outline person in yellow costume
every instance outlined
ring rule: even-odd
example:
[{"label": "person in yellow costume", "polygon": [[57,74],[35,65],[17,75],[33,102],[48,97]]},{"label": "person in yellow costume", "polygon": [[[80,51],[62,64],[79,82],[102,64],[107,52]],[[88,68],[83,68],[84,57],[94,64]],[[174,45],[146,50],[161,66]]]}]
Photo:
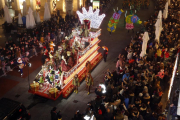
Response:
[{"label": "person in yellow costume", "polygon": [[78,88],[80,84],[78,76],[78,74],[76,74],[73,79],[72,83],[73,85],[75,90],[73,91],[77,93],[78,93]]},{"label": "person in yellow costume", "polygon": [[54,52],[54,48],[55,44],[54,45],[53,41],[51,41],[50,46],[50,53],[53,53]]},{"label": "person in yellow costume", "polygon": [[90,89],[93,84],[93,79],[90,73],[88,73],[85,79],[87,87],[88,87],[88,96],[90,93]]}]

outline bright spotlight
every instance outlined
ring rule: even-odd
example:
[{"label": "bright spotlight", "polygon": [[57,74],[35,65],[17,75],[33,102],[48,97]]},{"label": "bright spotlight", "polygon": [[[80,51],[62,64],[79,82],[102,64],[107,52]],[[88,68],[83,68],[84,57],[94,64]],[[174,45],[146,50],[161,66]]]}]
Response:
[{"label": "bright spotlight", "polygon": [[102,92],[103,94],[106,93],[106,86],[104,84],[100,84],[98,85],[102,88]]},{"label": "bright spotlight", "polygon": [[91,118],[87,115],[85,116],[84,117],[85,120],[89,120]]}]

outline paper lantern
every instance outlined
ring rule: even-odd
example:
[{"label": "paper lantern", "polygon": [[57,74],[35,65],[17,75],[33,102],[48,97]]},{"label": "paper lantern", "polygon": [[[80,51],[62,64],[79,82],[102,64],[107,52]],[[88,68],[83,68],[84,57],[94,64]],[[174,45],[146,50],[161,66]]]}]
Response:
[{"label": "paper lantern", "polygon": [[112,26],[110,27],[108,26],[107,30],[110,32],[115,32],[116,28],[116,26]]},{"label": "paper lantern", "polygon": [[124,12],[122,9],[118,11],[118,15],[119,13],[121,16],[122,12]]},{"label": "paper lantern", "polygon": [[132,23],[136,23],[139,19],[137,15],[133,15],[131,18]]},{"label": "paper lantern", "polygon": [[120,18],[120,14],[116,13],[114,13],[113,16],[113,18],[117,20],[118,19]]},{"label": "paper lantern", "polygon": [[128,15],[126,18],[126,23],[130,23],[128,24],[132,23],[131,19],[132,15]]}]

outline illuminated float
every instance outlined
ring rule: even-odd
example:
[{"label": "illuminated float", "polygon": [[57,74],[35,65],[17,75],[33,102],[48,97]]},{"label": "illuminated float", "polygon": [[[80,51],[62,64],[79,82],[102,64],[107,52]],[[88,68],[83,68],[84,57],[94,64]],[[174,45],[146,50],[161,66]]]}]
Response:
[{"label": "illuminated float", "polygon": [[[101,24],[101,23],[105,16],[105,14],[103,14],[99,16],[99,9],[97,9],[94,13],[92,7],[89,7],[89,12],[88,10],[87,12],[85,8],[81,8],[83,12],[81,14],[78,10],[77,13],[78,14],[81,24],[82,24],[84,29],[83,30],[81,26],[76,28],[72,30],[72,34],[66,38],[60,46],[58,46],[58,50],[54,52],[54,53],[53,57],[51,53],[49,53],[49,58],[44,65],[43,65],[41,70],[35,78],[35,79],[31,85],[30,83],[30,88],[29,92],[37,95],[45,97],[50,99],[55,100],[61,95],[65,98],[66,98],[70,95],[73,90],[72,81],[75,74],[78,74],[80,82],[85,78],[86,74],[86,65],[87,61],[90,61],[92,69],[102,60],[102,54],[97,51],[101,48],[97,45],[101,40],[97,39],[99,38],[97,37],[101,35],[101,29],[98,28]],[[60,62],[59,64],[57,63]]]}]

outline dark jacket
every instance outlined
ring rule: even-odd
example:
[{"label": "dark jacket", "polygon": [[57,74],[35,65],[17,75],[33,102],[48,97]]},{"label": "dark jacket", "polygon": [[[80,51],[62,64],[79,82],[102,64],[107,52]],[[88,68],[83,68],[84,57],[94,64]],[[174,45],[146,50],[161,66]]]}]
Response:
[{"label": "dark jacket", "polygon": [[56,112],[55,111],[51,111],[51,120],[58,120],[58,117]]}]

